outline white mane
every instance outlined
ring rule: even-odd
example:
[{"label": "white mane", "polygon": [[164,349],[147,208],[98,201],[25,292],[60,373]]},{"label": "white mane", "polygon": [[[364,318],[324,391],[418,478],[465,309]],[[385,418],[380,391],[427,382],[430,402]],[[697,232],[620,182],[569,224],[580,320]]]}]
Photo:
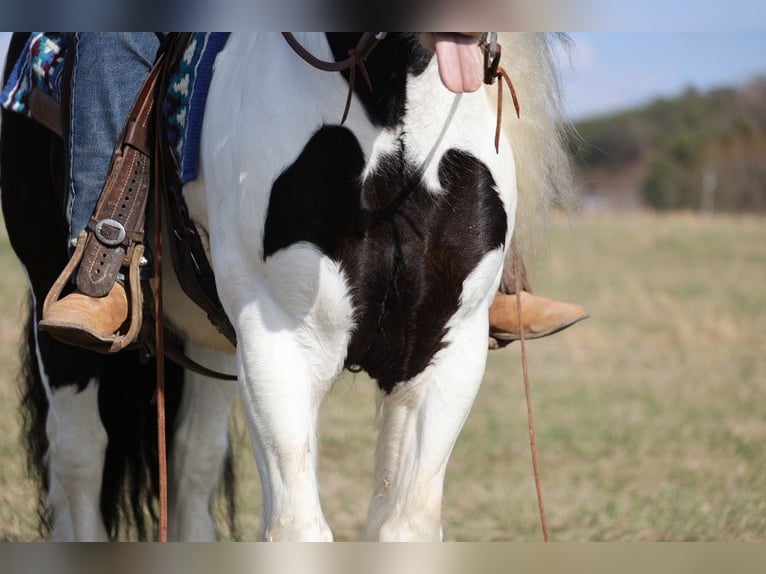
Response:
[{"label": "white mane", "polygon": [[[551,38],[541,33],[513,33],[505,32],[498,35],[502,49],[502,65],[513,83],[520,104],[520,119],[514,113],[509,92],[504,94],[503,130],[511,144],[517,169],[518,203],[514,235],[518,246],[527,259],[534,254],[536,241],[553,205],[572,207],[574,195],[570,160],[565,142],[568,123],[564,118],[561,93],[555,57],[551,42],[568,40],[562,36]],[[497,85],[486,87],[488,97],[494,102],[497,97]]]}]

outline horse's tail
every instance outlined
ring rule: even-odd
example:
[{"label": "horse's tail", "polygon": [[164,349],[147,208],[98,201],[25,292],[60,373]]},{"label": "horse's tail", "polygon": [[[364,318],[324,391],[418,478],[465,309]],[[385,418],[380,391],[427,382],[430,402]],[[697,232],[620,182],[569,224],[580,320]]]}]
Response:
[{"label": "horse's tail", "polygon": [[27,304],[28,310],[20,346],[20,368],[17,379],[19,385],[21,409],[21,435],[24,445],[27,472],[36,487],[38,523],[38,533],[43,537],[47,537],[52,524],[52,517],[46,504],[48,488],[48,470],[46,462],[48,443],[46,432],[46,425],[48,410],[48,402],[42,380],[36,355],[36,337],[34,316],[31,293]]},{"label": "horse's tail", "polygon": [[[102,516],[110,538],[122,538],[157,539],[159,479],[157,440],[157,418],[155,398],[156,382],[156,360],[152,359],[143,364],[136,351],[124,351],[108,357],[104,364],[99,395],[100,412],[109,437],[104,468],[101,499]],[[168,460],[172,458],[172,450],[175,422],[183,386],[183,369],[166,359],[164,367],[165,371]],[[238,536],[235,518],[235,490],[233,461],[230,451],[226,458],[220,494],[224,500],[225,518],[230,535],[234,538]]]},{"label": "horse's tail", "polygon": [[[500,33],[499,40],[502,47],[502,66],[508,73],[516,91],[520,106],[520,117],[516,117],[510,106],[506,106],[503,115],[503,130],[513,149],[517,173],[518,204],[514,235],[518,247],[526,255],[534,254],[536,241],[552,206],[574,207],[574,194],[572,168],[567,139],[573,131],[564,114],[557,62],[557,55],[553,45],[557,41],[567,46],[570,40],[564,35],[551,36],[540,33]],[[492,85],[487,94],[495,101],[497,87]]]},{"label": "horse's tail", "polygon": [[[154,397],[156,386],[156,362],[152,360],[142,363],[136,351],[124,351],[105,358],[99,386],[99,410],[108,438],[102,482],[101,511],[105,526],[110,538],[129,537],[132,533],[140,540],[156,537],[156,529],[148,526],[157,523],[157,499],[159,491],[157,453],[157,421]],[[165,372],[168,445],[172,445],[174,421],[182,390],[183,371],[175,365],[165,364]]]}]

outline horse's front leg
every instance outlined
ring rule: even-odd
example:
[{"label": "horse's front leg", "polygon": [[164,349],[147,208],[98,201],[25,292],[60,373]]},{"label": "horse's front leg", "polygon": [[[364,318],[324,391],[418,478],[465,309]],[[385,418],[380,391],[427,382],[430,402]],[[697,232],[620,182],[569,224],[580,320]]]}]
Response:
[{"label": "horse's front leg", "polygon": [[[237,382],[215,380],[187,370],[185,377],[184,387],[173,444],[169,496],[169,536],[170,540],[195,541],[210,541],[215,539],[215,525],[210,511],[212,499],[220,482],[228,446],[228,423],[230,410],[238,391]],[[232,355],[211,349],[189,342],[186,346],[186,352],[197,362],[220,372],[235,373],[236,364]]]},{"label": "horse's front leg", "polygon": [[[262,484],[264,538],[269,541],[284,540],[303,540],[332,541],[332,533],[323,515],[319,497],[317,474],[318,448],[318,415],[322,400],[331,383],[331,378],[321,378],[312,364],[312,350],[299,341],[300,333],[293,329],[275,329],[271,320],[265,320],[262,310],[266,302],[262,301],[243,312],[238,330],[238,354],[243,400],[254,452]],[[280,315],[281,311],[273,305],[268,313]]]},{"label": "horse's front leg", "polygon": [[[436,354],[430,366],[414,379],[401,383],[389,394],[382,398],[373,495],[366,520],[365,538],[369,540],[395,540],[437,541],[442,539],[441,511],[445,473],[450,455],[475,399],[485,370],[487,352],[486,337],[488,330],[487,310],[492,293],[474,298],[472,309],[460,309],[448,324],[447,346]],[[490,275],[496,266],[492,257],[483,263]],[[480,268],[478,275],[482,278],[480,292],[488,282],[487,275]],[[470,299],[471,278],[463,294],[463,301]]]},{"label": "horse's front leg", "polygon": [[420,376],[399,386],[382,400],[381,425],[376,454],[376,466],[374,490],[368,513],[365,536],[367,540],[404,540],[437,541],[442,539],[441,512],[444,478],[448,460],[458,436],[472,405],[483,374],[487,343],[481,344],[482,335],[486,335],[486,326],[467,330],[469,340],[460,342],[459,347],[442,351],[436,363]]},{"label": "horse's front leg", "polygon": [[45,423],[45,432],[48,443],[46,458],[48,470],[47,507],[51,520],[50,541],[108,541],[108,536],[101,511],[101,493],[108,436],[99,411],[99,389],[102,364],[95,354],[69,347],[37,331],[38,310],[35,305],[28,333],[33,359],[29,370],[36,383],[44,387],[48,402]]}]

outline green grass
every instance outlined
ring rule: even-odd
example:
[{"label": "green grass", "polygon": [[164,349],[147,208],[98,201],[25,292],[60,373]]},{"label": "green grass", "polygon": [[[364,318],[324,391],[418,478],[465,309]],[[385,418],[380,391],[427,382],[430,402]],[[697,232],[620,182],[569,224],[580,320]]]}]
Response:
[{"label": "green grass", "polygon": [[[533,285],[540,294],[585,304],[592,317],[559,335],[527,343],[543,489],[552,539],[561,541],[614,540],[766,540],[766,220],[747,217],[702,218],[687,214],[660,216],[640,214],[584,216],[571,222],[558,219],[552,225],[548,245],[533,274]],[[505,350],[491,353],[484,383],[448,467],[444,509],[445,536],[451,540],[541,540],[532,472],[518,344]],[[347,374],[337,383],[324,405],[320,470],[323,504],[338,539],[354,539],[360,534],[369,494],[375,429],[374,387],[365,376]],[[3,239],[0,243],[0,258],[4,271],[0,279],[0,486],[0,540],[35,540],[33,494],[25,477],[19,445],[16,395],[13,382],[23,278]],[[241,531],[245,539],[259,538],[260,494],[244,423],[239,415],[234,424],[235,447],[239,455]]]}]

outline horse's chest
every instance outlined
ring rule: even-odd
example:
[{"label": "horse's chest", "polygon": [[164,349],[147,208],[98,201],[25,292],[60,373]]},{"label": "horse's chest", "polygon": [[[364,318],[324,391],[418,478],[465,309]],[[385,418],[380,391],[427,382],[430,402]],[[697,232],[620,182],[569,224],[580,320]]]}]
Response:
[{"label": "horse's chest", "polygon": [[349,287],[354,309],[354,330],[350,340],[346,364],[364,368],[386,391],[421,372],[444,344],[447,323],[460,305],[464,281],[486,253],[503,245],[507,228],[505,210],[495,188],[495,182],[487,167],[468,153],[450,149],[440,160],[439,171],[440,189],[427,189],[420,174],[407,162],[402,147],[379,159],[373,172],[367,173],[362,151],[354,135],[344,128],[324,127],[312,137],[297,160],[277,178],[272,189],[264,231],[263,252],[265,258],[298,242],[312,242],[327,256],[339,263]]}]

